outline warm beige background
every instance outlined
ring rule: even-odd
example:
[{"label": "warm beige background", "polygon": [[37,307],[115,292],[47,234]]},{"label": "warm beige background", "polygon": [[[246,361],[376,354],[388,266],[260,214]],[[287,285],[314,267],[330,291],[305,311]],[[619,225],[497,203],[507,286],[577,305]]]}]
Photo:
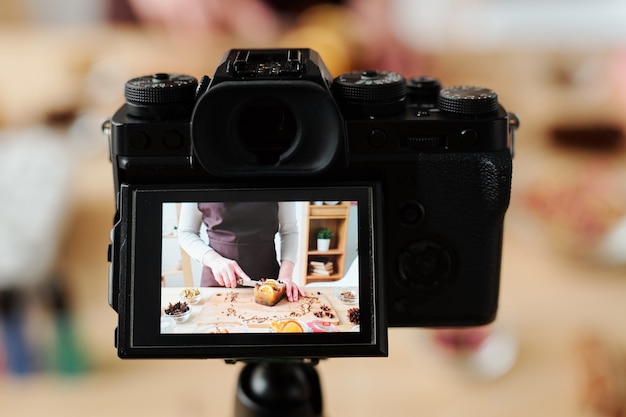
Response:
[{"label": "warm beige background", "polygon": [[[515,163],[514,193],[507,223],[503,257],[501,318],[497,324],[514,333],[519,341],[519,359],[510,373],[495,381],[479,381],[433,348],[426,329],[391,329],[389,358],[332,359],[319,364],[328,416],[393,416],[416,415],[440,416],[521,417],[588,416],[583,399],[586,383],[580,345],[590,333],[613,345],[626,346],[626,279],[624,269],[607,268],[563,254],[524,209],[520,193],[539,176],[554,177],[587,158],[579,153],[554,149],[546,145],[546,129],[550,123],[591,120],[621,123],[625,105],[587,108],[548,75],[556,68],[574,68],[587,58],[603,65],[602,57],[550,57],[526,54],[432,57],[425,61],[426,68],[449,84],[456,82],[479,83],[495,88],[508,109],[517,111],[522,120]],[[107,272],[106,251],[114,208],[111,169],[95,124],[93,137],[86,137],[93,149],[76,162],[75,195],[67,236],[63,242],[59,265],[66,275],[73,298],[75,325],[91,366],[89,371],[71,378],[48,372],[23,378],[0,375],[0,415],[20,416],[108,417],[112,415],[133,416],[230,416],[239,365],[227,365],[220,361],[123,361],[117,359],[112,337],[117,317],[107,304]],[[0,120],[7,126],[25,126],[42,121],[51,108],[72,110],[76,104],[93,115],[108,115],[120,104],[123,81],[133,75],[163,71],[184,71],[198,76],[213,69],[228,42],[217,38],[213,43],[189,44],[155,34],[104,30],[78,32],[7,29],[0,30]],[[27,78],[32,88],[18,95],[10,79]],[[607,158],[624,166],[624,151]],[[94,90],[95,81],[105,86]],[[616,98],[605,97],[602,105]]]}]

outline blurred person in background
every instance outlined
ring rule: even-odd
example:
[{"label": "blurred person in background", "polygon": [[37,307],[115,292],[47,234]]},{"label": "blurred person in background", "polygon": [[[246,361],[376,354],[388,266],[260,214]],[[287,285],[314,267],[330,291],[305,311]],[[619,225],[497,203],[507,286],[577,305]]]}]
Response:
[{"label": "blurred person in background", "polygon": [[[406,76],[414,75],[419,68],[419,57],[399,42],[394,34],[390,10],[393,0],[229,0],[111,0],[110,17],[113,22],[139,22],[149,27],[154,27],[181,34],[214,36],[228,35],[245,42],[266,47],[286,44],[291,47],[311,47],[321,53],[325,61],[341,60],[340,70],[345,71],[359,67],[371,69],[381,69],[399,72]],[[346,56],[335,55],[349,55],[350,63],[345,63]],[[329,46],[330,51],[323,50],[325,46]]]}]

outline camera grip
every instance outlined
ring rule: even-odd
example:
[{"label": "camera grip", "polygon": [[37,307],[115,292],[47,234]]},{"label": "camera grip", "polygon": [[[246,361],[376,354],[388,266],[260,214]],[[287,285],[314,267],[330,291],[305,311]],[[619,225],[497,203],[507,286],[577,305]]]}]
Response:
[{"label": "camera grip", "polygon": [[451,322],[473,325],[488,323],[494,319],[498,302],[503,223],[510,199],[512,166],[512,160],[509,150],[495,152],[475,153],[425,153],[420,156],[417,180],[417,198],[423,206],[424,212],[423,219],[417,229],[405,228],[401,232],[404,237],[398,244],[398,262],[395,273],[399,285],[390,290],[392,305],[389,321],[392,326],[441,325]]},{"label": "camera grip", "polygon": [[419,161],[420,173],[419,189],[423,195],[425,205],[438,208],[432,215],[434,220],[438,219],[446,225],[451,221],[458,224],[461,230],[480,230],[487,225],[503,218],[510,200],[512,169],[512,161],[510,150],[506,149],[498,152],[444,154],[440,153],[422,154]]}]

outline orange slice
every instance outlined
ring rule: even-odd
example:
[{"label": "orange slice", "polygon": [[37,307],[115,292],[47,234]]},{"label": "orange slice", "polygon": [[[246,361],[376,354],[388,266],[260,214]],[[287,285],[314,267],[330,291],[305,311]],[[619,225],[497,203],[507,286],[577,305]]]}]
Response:
[{"label": "orange slice", "polygon": [[280,332],[281,328],[280,323],[278,322],[274,322],[270,323],[270,328],[277,333]]},{"label": "orange slice", "polygon": [[300,333],[304,332],[303,328],[302,327],[299,323],[292,321],[287,321],[283,326],[281,330],[281,332],[288,333]]},{"label": "orange slice", "polygon": [[274,292],[274,288],[272,286],[267,284],[262,284],[258,289],[258,291],[266,293],[272,293]]}]

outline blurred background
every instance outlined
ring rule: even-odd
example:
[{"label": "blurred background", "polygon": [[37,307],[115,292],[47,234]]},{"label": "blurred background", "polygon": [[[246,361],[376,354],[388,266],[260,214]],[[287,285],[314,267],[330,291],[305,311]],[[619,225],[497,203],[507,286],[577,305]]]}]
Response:
[{"label": "blurred background", "polygon": [[36,416],[184,415],[189,416],[230,415],[239,366],[216,361],[120,361],[112,342],[117,316],[108,306],[106,253],[114,211],[114,194],[105,140],[100,123],[123,103],[123,84],[130,77],[158,72],[181,72],[196,76],[211,75],[225,50],[241,47],[309,47],[318,50],[334,75],[353,69],[388,69],[409,77],[426,74],[439,78],[444,85],[479,84],[496,90],[503,105],[521,118],[514,163],[513,193],[505,230],[500,314],[494,325],[471,330],[390,329],[390,358],[332,359],[319,364],[327,415],[530,416],[626,416],[626,24],[626,2],[614,0],[436,0],[268,1],[254,0],[89,0],[3,0],[0,6],[0,404],[1,415]]}]

